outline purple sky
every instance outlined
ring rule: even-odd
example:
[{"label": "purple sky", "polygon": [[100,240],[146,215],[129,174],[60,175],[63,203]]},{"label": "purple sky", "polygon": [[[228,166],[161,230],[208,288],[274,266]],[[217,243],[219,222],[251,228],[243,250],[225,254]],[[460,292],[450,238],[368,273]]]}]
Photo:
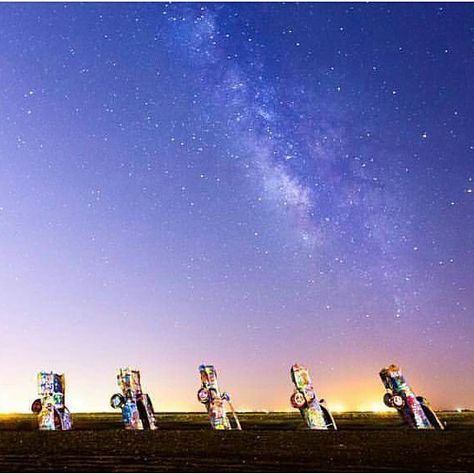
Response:
[{"label": "purple sky", "polygon": [[469,4],[69,4],[0,4],[0,303],[2,379],[0,411],[28,411],[35,394],[35,371],[43,369],[66,372],[70,410],[106,410],[116,388],[115,370],[128,364],[141,369],[144,384],[159,410],[203,410],[196,400],[199,363],[213,363],[237,407],[251,409],[289,409],[290,367],[295,361],[310,367],[319,394],[335,409],[369,409],[380,405],[384,390],[377,371],[392,362],[399,363],[414,389],[442,408],[474,406],[473,296],[474,174],[473,6]]}]

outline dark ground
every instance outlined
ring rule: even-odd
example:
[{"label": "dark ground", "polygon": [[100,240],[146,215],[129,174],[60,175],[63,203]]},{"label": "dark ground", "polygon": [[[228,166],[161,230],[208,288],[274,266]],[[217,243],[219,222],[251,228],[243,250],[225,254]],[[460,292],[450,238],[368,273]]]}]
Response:
[{"label": "dark ground", "polygon": [[241,414],[242,432],[211,432],[205,414],[157,414],[159,430],[154,432],[127,432],[123,430],[119,414],[75,414],[73,432],[38,432],[35,428],[35,417],[27,415],[0,415],[0,471],[218,471],[451,471],[474,471],[474,413],[460,413],[444,412],[439,417],[448,424],[445,432],[423,432],[410,430],[401,426],[396,414],[382,415],[363,413],[347,413],[336,416],[339,432],[317,432],[305,430],[301,419],[297,413]]}]

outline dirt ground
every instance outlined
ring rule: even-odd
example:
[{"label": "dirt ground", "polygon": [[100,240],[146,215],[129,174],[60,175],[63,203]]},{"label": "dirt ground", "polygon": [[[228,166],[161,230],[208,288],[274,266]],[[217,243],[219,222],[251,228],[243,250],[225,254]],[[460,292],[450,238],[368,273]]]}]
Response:
[{"label": "dirt ground", "polygon": [[381,415],[365,413],[346,413],[335,416],[339,432],[318,432],[306,430],[298,413],[241,414],[242,432],[211,432],[205,414],[157,414],[159,430],[152,432],[127,432],[123,430],[119,414],[75,414],[74,419],[74,430],[70,432],[37,432],[35,417],[27,415],[0,415],[0,471],[62,471],[119,471],[123,472],[178,471],[209,471],[213,472],[242,471],[266,472],[275,471],[389,471],[450,471],[474,471],[474,413],[459,413],[443,412],[439,417],[448,424],[445,432],[423,432],[410,430],[401,425],[397,415]]}]

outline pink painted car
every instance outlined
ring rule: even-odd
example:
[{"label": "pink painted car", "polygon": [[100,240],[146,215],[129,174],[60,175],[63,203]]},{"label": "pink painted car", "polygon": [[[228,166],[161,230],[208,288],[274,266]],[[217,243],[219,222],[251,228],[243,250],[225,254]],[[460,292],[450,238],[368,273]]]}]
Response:
[{"label": "pink painted car", "polygon": [[236,429],[241,430],[241,426],[236,413],[230,401],[230,397],[228,393],[220,391],[217,380],[217,373],[213,365],[206,365],[204,364],[199,367],[202,385],[197,394],[198,401],[204,404],[207,410],[212,428],[218,430],[231,430],[232,426],[226,408],[226,403],[233,415]]},{"label": "pink painted car", "polygon": [[333,417],[329,410],[324,406],[324,400],[318,398],[308,371],[305,367],[299,364],[294,364],[290,369],[291,378],[295,386],[295,390],[291,396],[290,401],[293,407],[299,409],[301,414],[309,429],[318,430],[337,430],[337,426]]}]

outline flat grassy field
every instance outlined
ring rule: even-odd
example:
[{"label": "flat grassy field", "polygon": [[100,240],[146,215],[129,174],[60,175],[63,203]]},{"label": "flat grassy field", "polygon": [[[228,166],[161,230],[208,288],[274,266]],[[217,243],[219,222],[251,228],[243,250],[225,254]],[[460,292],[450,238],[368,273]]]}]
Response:
[{"label": "flat grassy field", "polygon": [[95,471],[149,472],[154,471],[252,471],[256,472],[285,471],[423,471],[474,471],[474,413],[460,413],[444,412],[439,417],[448,424],[445,432],[423,432],[410,430],[401,425],[396,414],[346,413],[335,416],[339,432],[318,432],[306,430],[298,413],[248,413],[240,415],[243,431],[211,432],[205,414],[187,413],[157,413],[159,430],[152,432],[127,432],[123,430],[119,413],[74,414],[74,430],[70,432],[37,432],[35,417],[28,415],[0,415],[0,471]]}]

